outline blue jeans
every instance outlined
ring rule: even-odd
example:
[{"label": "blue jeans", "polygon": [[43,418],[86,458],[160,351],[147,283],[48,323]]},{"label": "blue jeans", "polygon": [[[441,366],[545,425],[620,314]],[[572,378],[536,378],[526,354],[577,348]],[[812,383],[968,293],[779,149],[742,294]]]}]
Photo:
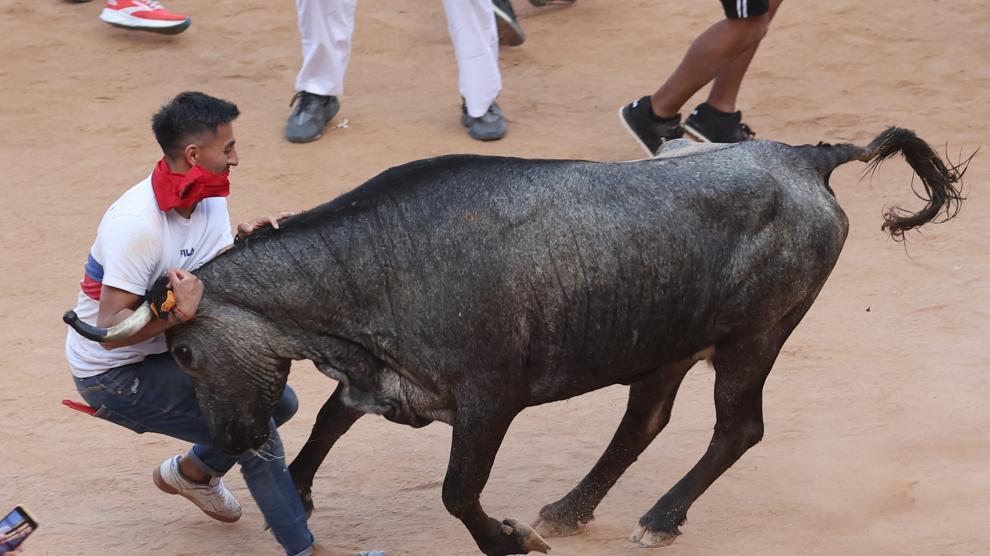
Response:
[{"label": "blue jeans", "polygon": [[96,416],[140,433],[154,432],[190,442],[195,444],[187,457],[206,473],[215,476],[223,475],[239,462],[246,484],[277,540],[289,556],[310,556],[315,540],[308,527],[306,514],[287,468],[283,447],[276,428],[294,415],[298,407],[298,400],[293,390],[287,386],[274,412],[270,425],[270,438],[257,455],[250,453],[232,457],[213,447],[207,422],[198,405],[190,377],[176,364],[168,352],[150,356],[142,362],[123,366],[93,377],[83,379],[75,378],[76,388],[88,404],[97,409]]}]

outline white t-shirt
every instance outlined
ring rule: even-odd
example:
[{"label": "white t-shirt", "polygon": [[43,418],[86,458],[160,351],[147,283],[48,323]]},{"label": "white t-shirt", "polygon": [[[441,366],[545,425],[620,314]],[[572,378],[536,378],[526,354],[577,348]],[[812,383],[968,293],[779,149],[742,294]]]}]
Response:
[{"label": "white t-shirt", "polygon": [[[75,311],[81,320],[95,326],[99,308],[100,287],[104,284],[142,297],[168,268],[179,268],[192,272],[233,242],[226,198],[220,197],[206,198],[198,204],[188,220],[172,210],[161,212],[156,202],[149,176],[126,192],[107,210],[100,223],[94,243],[89,253]],[[81,378],[91,377],[120,366],[141,361],[150,355],[167,351],[164,333],[134,345],[107,350],[98,343],[84,338],[70,328],[67,335],[65,353],[74,376]]]}]

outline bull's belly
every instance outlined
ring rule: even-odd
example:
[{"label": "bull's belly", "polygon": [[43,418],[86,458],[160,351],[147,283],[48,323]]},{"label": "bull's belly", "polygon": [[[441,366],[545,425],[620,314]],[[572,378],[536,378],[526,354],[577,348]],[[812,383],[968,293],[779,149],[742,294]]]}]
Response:
[{"label": "bull's belly", "polygon": [[710,359],[714,356],[715,347],[711,345],[698,350],[686,357],[661,358],[633,367],[617,367],[610,369],[593,371],[572,369],[561,369],[541,375],[539,379],[532,384],[528,406],[534,406],[568,399],[617,384],[628,385],[658,374],[669,373],[677,376],[682,368],[692,366],[699,361]]},{"label": "bull's belly", "polygon": [[[700,360],[711,358],[714,354],[714,346],[708,346],[684,357],[659,360],[634,367],[616,367],[599,371],[579,366],[532,372],[537,378],[530,385],[529,396],[527,400],[506,399],[505,403],[528,407],[567,399],[617,384],[631,384],[659,373],[677,374],[685,365],[689,367]],[[487,397],[493,394],[489,386],[480,382],[464,385],[459,388],[437,392],[427,390],[407,379],[402,374],[386,370],[373,397],[382,401],[379,407],[388,409],[369,411],[380,414],[394,422],[418,428],[436,420],[451,425],[455,418],[455,407],[471,404],[471,400],[458,399],[457,396],[477,395]],[[364,399],[364,395],[344,395],[345,403],[351,405],[350,401]],[[367,412],[371,406],[357,407]]]}]

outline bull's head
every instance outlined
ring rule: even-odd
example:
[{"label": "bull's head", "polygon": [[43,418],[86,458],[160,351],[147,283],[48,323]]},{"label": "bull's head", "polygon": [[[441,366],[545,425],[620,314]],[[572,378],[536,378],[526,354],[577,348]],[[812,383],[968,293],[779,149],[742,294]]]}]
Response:
[{"label": "bull's head", "polygon": [[291,360],[275,355],[274,347],[278,344],[278,332],[270,321],[238,306],[202,304],[194,319],[167,332],[168,347],[175,360],[192,378],[200,407],[209,424],[216,447],[230,454],[239,454],[248,450],[261,448],[270,435],[269,425],[273,411],[285,387]]},{"label": "bull's head", "polygon": [[[248,450],[261,448],[268,439],[271,416],[285,386],[291,361],[275,354],[284,337],[272,322],[252,311],[230,304],[212,303],[207,291],[193,320],[167,330],[168,347],[175,360],[192,378],[200,407],[209,424],[215,447],[231,454],[239,454]],[[122,323],[108,329],[95,327],[78,320],[73,312],[66,313],[64,320],[82,335],[94,341],[109,342],[124,339],[141,329],[155,317],[147,301]]]}]

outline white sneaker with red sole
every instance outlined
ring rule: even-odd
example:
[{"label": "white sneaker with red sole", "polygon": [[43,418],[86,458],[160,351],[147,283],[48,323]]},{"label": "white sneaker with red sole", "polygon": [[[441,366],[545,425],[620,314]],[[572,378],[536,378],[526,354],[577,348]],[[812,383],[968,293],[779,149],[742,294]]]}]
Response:
[{"label": "white sneaker with red sole", "polygon": [[109,24],[128,29],[141,30],[165,34],[179,34],[191,25],[191,17],[171,12],[165,9],[163,5],[156,0],[107,0],[107,4],[100,15],[100,19]]}]

